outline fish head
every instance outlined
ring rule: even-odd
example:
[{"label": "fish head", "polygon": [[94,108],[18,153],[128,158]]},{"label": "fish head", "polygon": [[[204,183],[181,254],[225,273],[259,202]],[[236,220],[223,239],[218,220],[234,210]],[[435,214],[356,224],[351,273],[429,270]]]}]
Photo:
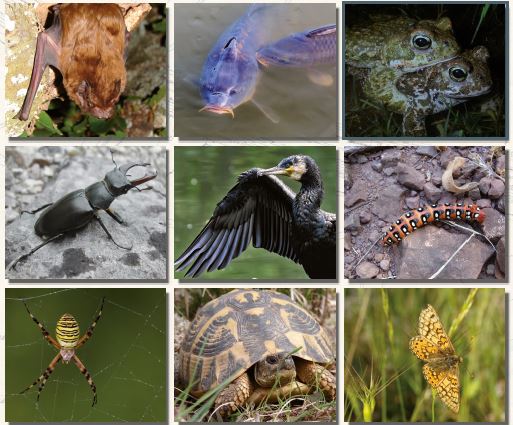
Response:
[{"label": "fish head", "polygon": [[258,77],[258,64],[255,57],[250,57],[239,47],[236,39],[232,38],[219,53],[211,55],[205,64],[202,75],[200,86],[201,95],[205,105],[200,111],[208,111],[219,114],[230,114],[234,116],[233,110],[241,104],[249,100],[253,95],[256,85]]}]

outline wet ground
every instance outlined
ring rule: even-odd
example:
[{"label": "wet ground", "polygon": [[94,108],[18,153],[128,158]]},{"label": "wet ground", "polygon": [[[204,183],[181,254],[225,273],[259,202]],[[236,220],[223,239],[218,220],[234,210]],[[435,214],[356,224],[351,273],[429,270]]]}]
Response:
[{"label": "wet ground", "polygon": [[[217,139],[266,138],[286,139],[325,138],[337,138],[337,90],[335,65],[315,68],[331,75],[335,81],[332,86],[324,87],[311,82],[305,69],[279,68],[263,70],[254,98],[266,108],[272,110],[279,118],[279,124],[272,123],[259,109],[249,102],[235,109],[235,119],[227,115],[219,116],[208,113],[198,112],[203,105],[200,97],[198,83],[204,61],[216,40],[229,25],[246,12],[247,4],[196,4],[192,5],[178,4],[175,8],[175,51],[174,55],[175,69],[175,135],[183,139],[212,138]],[[336,22],[335,4],[285,4],[276,6],[266,32],[270,42],[295,32],[303,31]]]}]

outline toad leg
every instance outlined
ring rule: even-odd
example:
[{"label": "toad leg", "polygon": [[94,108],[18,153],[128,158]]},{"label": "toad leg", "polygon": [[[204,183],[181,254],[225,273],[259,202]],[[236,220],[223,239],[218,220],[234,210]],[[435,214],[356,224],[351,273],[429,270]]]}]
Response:
[{"label": "toad leg", "polygon": [[236,379],[219,393],[215,401],[215,407],[222,417],[225,417],[234,412],[240,407],[244,405],[247,400],[250,396],[253,390],[253,385],[247,373],[244,373]]},{"label": "toad leg", "polygon": [[331,372],[321,365],[302,359],[296,359],[296,365],[297,375],[300,381],[312,386],[317,386],[325,395],[328,399],[333,400],[336,398],[336,377]]}]

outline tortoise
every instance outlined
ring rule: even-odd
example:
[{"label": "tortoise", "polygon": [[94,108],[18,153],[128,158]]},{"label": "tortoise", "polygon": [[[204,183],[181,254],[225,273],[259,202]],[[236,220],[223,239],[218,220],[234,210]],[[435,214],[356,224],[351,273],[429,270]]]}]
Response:
[{"label": "tortoise", "polygon": [[326,400],[336,399],[336,378],[325,366],[335,361],[328,336],[311,314],[293,302],[291,298],[283,294],[268,290],[236,289],[209,302],[198,311],[188,330],[180,348],[178,378],[183,385],[187,384],[192,395],[197,397],[222,384],[228,385],[216,396],[215,407],[223,418],[247,403],[254,403],[264,400],[271,401],[291,395],[306,394],[318,388],[325,394]]}]

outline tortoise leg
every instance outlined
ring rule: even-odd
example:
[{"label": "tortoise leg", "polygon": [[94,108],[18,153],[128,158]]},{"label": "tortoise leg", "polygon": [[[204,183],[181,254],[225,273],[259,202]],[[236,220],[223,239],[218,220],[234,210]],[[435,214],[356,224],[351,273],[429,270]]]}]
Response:
[{"label": "tortoise leg", "polygon": [[300,381],[311,386],[318,386],[328,399],[333,400],[336,398],[336,377],[331,372],[321,365],[302,359],[296,358],[296,365],[297,375]]},{"label": "tortoise leg", "polygon": [[225,417],[234,412],[241,406],[244,405],[247,400],[250,396],[253,390],[253,385],[247,373],[244,373],[236,379],[219,393],[215,401],[215,407],[222,417]]}]

